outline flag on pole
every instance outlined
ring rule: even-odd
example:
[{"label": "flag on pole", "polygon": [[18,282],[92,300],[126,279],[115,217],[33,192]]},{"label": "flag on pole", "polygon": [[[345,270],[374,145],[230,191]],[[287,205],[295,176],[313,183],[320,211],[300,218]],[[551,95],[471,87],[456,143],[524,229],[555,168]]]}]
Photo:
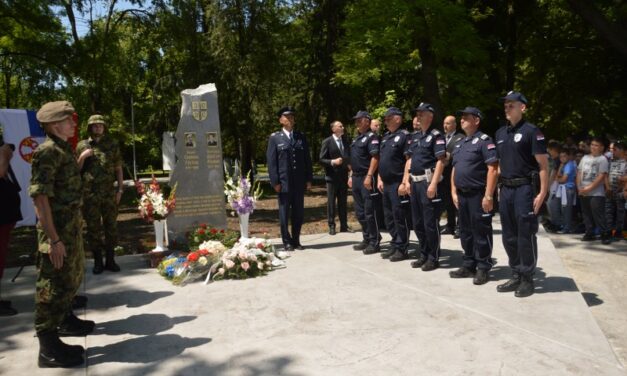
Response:
[{"label": "flag on pole", "polygon": [[15,151],[11,160],[11,165],[21,189],[20,193],[21,203],[21,211],[23,220],[17,223],[17,226],[27,226],[36,224],[36,217],[32,200],[28,194],[28,188],[30,184],[31,174],[31,163],[34,152],[38,145],[44,142],[46,135],[36,119],[36,112],[27,110],[7,109],[0,109],[0,125],[3,130],[3,138],[5,143],[15,144]]}]

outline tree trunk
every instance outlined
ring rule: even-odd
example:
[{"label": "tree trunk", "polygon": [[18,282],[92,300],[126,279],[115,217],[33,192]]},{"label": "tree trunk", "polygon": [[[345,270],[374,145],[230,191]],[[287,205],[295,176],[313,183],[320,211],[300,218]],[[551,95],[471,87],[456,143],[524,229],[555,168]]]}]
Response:
[{"label": "tree trunk", "polygon": [[415,43],[420,55],[422,67],[420,74],[424,90],[423,97],[423,101],[435,105],[437,118],[433,120],[436,125],[440,118],[441,114],[443,110],[441,97],[439,90],[439,81],[437,75],[437,63],[436,56],[433,50],[431,40],[430,29],[423,9],[418,8],[416,16],[420,23],[419,31],[415,37]]}]

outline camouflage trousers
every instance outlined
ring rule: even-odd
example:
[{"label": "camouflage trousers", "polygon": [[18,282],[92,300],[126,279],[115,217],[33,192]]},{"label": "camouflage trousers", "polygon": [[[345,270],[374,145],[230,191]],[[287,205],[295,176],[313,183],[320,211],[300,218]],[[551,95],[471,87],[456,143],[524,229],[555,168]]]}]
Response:
[{"label": "camouflage trousers", "polygon": [[[63,232],[59,234],[66,249],[66,255],[63,265],[59,270],[54,268],[47,253],[37,252],[36,260],[37,272],[35,303],[35,331],[40,333],[56,329],[71,310],[72,300],[76,295],[83,281],[84,273],[84,252],[82,235],[80,231],[79,221],[76,222],[73,233]],[[42,229],[38,229],[40,242],[44,238]]]},{"label": "camouflage trousers", "polygon": [[117,244],[117,219],[118,209],[115,200],[115,193],[103,193],[101,194],[91,194],[85,196],[82,209],[86,225],[86,229],[85,240],[87,248],[93,253],[105,251],[107,250],[112,251]]}]

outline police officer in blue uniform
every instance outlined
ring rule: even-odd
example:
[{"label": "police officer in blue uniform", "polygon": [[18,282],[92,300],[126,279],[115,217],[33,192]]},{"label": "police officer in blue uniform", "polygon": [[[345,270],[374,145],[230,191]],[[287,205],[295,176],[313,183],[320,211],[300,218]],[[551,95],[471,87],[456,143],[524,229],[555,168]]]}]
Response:
[{"label": "police officer in blue uniform", "polygon": [[371,115],[365,111],[358,111],[353,118],[358,131],[358,134],[353,141],[350,148],[350,155],[351,173],[348,183],[352,190],[356,216],[362,228],[363,241],[353,246],[353,250],[361,250],[365,254],[372,254],[378,252],[381,237],[376,219],[374,200],[379,193],[376,188],[376,173],[379,162],[379,152],[380,138],[370,130]]},{"label": "police officer in blue uniform", "polygon": [[[268,169],[271,185],[278,194],[280,224],[282,241],[286,250],[305,249],[300,242],[300,233],[303,221],[304,211],[304,193],[311,188],[313,177],[311,156],[305,135],[294,130],[295,115],[295,108],[287,106],[276,112],[283,129],[270,135],[266,154]],[[291,235],[288,229],[288,218],[291,218],[292,228]]]},{"label": "police officer in blue uniform", "polygon": [[480,125],[483,115],[480,110],[474,107],[467,107],[457,113],[461,118],[461,127],[467,136],[456,144],[452,152],[451,195],[454,204],[458,211],[461,244],[464,251],[463,266],[456,270],[449,273],[451,278],[466,278],[474,276],[473,281],[475,285],[485,284],[488,280],[488,273],[492,266],[491,260],[493,239],[492,223],[493,195],[496,186],[498,171],[498,163],[495,144],[491,138],[479,130]]},{"label": "police officer in blue uniform", "polygon": [[415,232],[421,245],[419,258],[411,263],[412,268],[420,268],[424,271],[430,271],[439,267],[440,243],[439,221],[442,208],[442,199],[438,186],[441,181],[444,167],[444,160],[446,156],[446,142],[443,134],[432,126],[435,109],[431,104],[422,103],[415,109],[417,120],[420,126],[420,131],[415,133],[411,140],[408,152],[409,158],[406,163],[403,184],[410,189],[411,195],[412,217]]},{"label": "police officer in blue uniform", "polygon": [[402,121],[402,111],[395,107],[389,107],[385,114],[385,122],[387,130],[381,141],[378,179],[378,189],[383,195],[383,207],[386,226],[392,237],[390,242],[391,246],[390,250],[382,255],[393,262],[400,261],[406,258],[410,229],[404,208],[402,204],[403,198],[400,196],[406,196],[406,191],[402,184],[406,159],[405,155],[409,139],[409,132],[400,128]]},{"label": "police officer in blue uniform", "polygon": [[509,264],[513,273],[512,278],[505,283],[497,286],[499,292],[515,292],[515,297],[526,297],[532,295],[534,291],[533,276],[537,261],[537,244],[536,233],[538,229],[537,215],[546,197],[548,189],[548,157],[544,136],[538,128],[522,118],[528,103],[526,96],[518,92],[511,91],[503,98],[505,114],[508,124],[497,130],[495,138],[500,172],[499,182],[501,186],[499,200],[499,210],[501,219],[503,244],[509,258]]}]

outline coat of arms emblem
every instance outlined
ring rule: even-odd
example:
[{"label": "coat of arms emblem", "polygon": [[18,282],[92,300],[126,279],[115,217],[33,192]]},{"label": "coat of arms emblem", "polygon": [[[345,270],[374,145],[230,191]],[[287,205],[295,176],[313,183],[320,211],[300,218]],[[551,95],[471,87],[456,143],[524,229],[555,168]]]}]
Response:
[{"label": "coat of arms emblem", "polygon": [[207,101],[192,101],[192,115],[195,120],[200,121],[204,121],[207,117],[208,113],[207,108]]}]

